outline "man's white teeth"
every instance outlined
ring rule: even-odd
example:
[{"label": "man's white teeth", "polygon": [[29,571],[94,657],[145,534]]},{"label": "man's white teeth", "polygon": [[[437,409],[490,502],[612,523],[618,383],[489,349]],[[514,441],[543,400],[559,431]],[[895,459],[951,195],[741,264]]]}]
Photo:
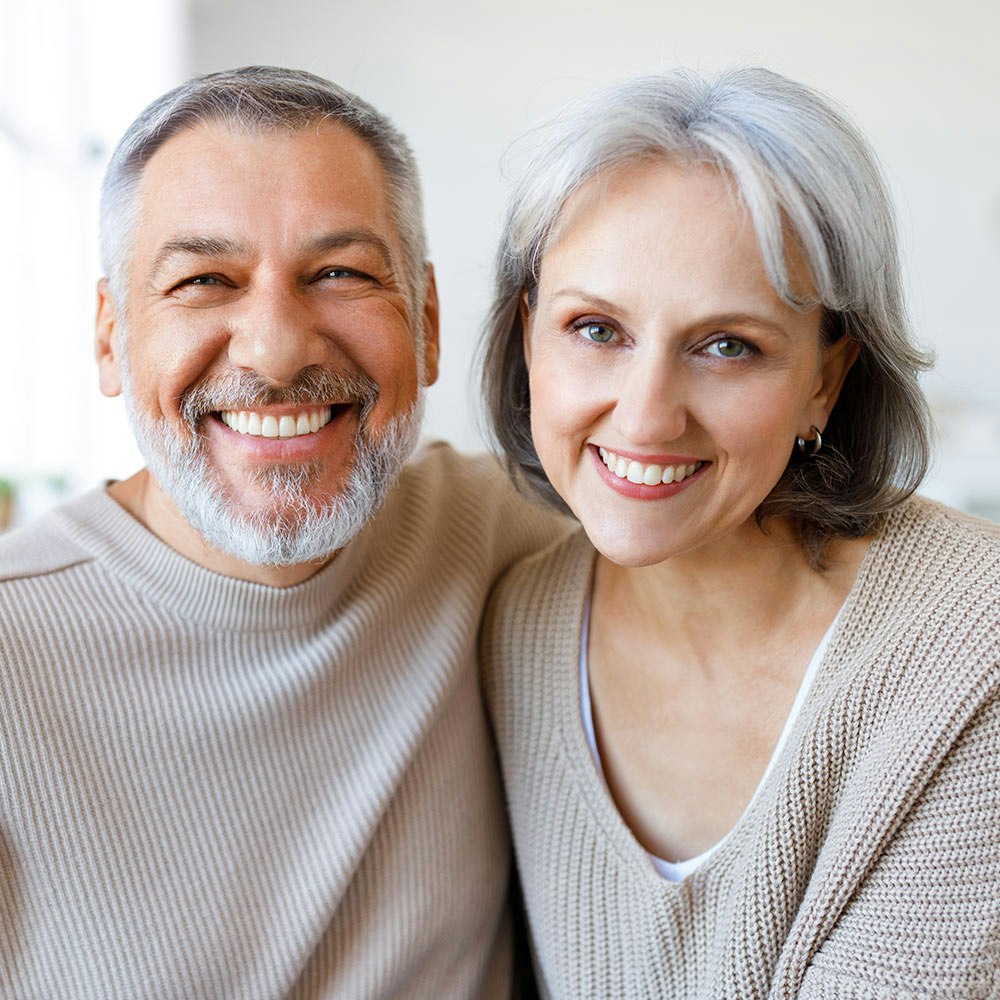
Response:
[{"label": "man's white teeth", "polygon": [[644,484],[649,486],[679,482],[692,475],[705,464],[699,461],[693,463],[676,465],[643,464],[631,459],[619,456],[600,447],[599,454],[603,462],[618,478],[625,479],[634,484]]},{"label": "man's white teeth", "polygon": [[332,410],[328,408],[323,411],[304,412],[296,416],[283,414],[280,418],[270,414],[261,415],[252,411],[222,411],[219,415],[225,424],[238,433],[271,438],[287,438],[314,433],[327,424],[332,418]]}]

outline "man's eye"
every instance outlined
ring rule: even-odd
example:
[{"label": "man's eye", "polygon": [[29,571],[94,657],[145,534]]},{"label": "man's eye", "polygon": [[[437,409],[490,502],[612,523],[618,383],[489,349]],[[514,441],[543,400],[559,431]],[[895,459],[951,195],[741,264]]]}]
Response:
[{"label": "man's eye", "polygon": [[729,359],[737,359],[748,355],[753,352],[750,347],[745,342],[731,338],[724,338],[715,341],[708,345],[705,349],[708,353],[713,354],[718,357]]},{"label": "man's eye", "polygon": [[321,273],[320,277],[328,279],[337,279],[341,280],[355,278],[360,278],[364,277],[354,270],[343,268],[331,268],[325,270]]},{"label": "man's eye", "polygon": [[594,343],[601,344],[607,344],[615,337],[615,330],[607,323],[587,322],[576,327],[578,333],[584,338]]}]

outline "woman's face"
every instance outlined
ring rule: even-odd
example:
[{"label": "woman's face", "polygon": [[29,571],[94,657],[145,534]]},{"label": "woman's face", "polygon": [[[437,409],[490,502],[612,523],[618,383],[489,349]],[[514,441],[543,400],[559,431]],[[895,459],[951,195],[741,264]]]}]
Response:
[{"label": "woman's face", "polygon": [[[588,184],[569,201],[542,262],[536,307],[525,311],[525,352],[529,370],[534,444],[547,476],[583,525],[595,547],[616,563],[641,567],[710,545],[742,544],[759,535],[752,515],[783,474],[797,435],[811,439],[810,425],[823,428],[855,351],[846,337],[826,351],[820,345],[821,309],[797,313],[777,296],[767,277],[750,220],[715,169],[642,162]],[[807,271],[792,260],[792,276],[803,290],[810,289]]]}]

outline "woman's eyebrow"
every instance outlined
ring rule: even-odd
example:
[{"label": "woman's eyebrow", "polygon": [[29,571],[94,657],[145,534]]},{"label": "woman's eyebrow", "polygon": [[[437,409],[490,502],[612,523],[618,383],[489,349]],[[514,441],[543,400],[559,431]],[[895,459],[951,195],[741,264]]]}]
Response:
[{"label": "woman's eyebrow", "polygon": [[613,312],[621,308],[616,304],[582,288],[572,287],[567,287],[558,290],[551,295],[553,299],[569,298],[582,300],[602,311]]},{"label": "woman's eyebrow", "polygon": [[[719,326],[751,324],[788,337],[788,331],[772,317],[759,313],[743,311],[726,311],[698,317],[697,326]],[[567,287],[555,291],[552,295],[553,300],[565,298],[580,300],[598,311],[612,313],[621,312],[622,307],[613,302],[582,288]]]}]

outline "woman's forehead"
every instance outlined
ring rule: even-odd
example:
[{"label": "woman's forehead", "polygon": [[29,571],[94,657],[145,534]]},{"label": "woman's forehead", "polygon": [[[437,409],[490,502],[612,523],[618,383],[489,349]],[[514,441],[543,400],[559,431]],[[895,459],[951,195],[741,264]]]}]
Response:
[{"label": "woman's forehead", "polygon": [[[649,254],[669,249],[669,266],[679,268],[710,255],[713,259],[764,273],[776,294],[782,295],[768,271],[753,218],[732,175],[718,166],[708,162],[645,157],[614,166],[588,179],[566,199],[535,266],[537,280],[545,270],[546,261],[572,254],[582,260],[589,254],[600,254],[605,263],[624,257],[644,241]],[[791,291],[794,304],[815,302],[815,288],[806,254],[787,219],[779,228],[782,242],[779,274],[774,276]]]}]

